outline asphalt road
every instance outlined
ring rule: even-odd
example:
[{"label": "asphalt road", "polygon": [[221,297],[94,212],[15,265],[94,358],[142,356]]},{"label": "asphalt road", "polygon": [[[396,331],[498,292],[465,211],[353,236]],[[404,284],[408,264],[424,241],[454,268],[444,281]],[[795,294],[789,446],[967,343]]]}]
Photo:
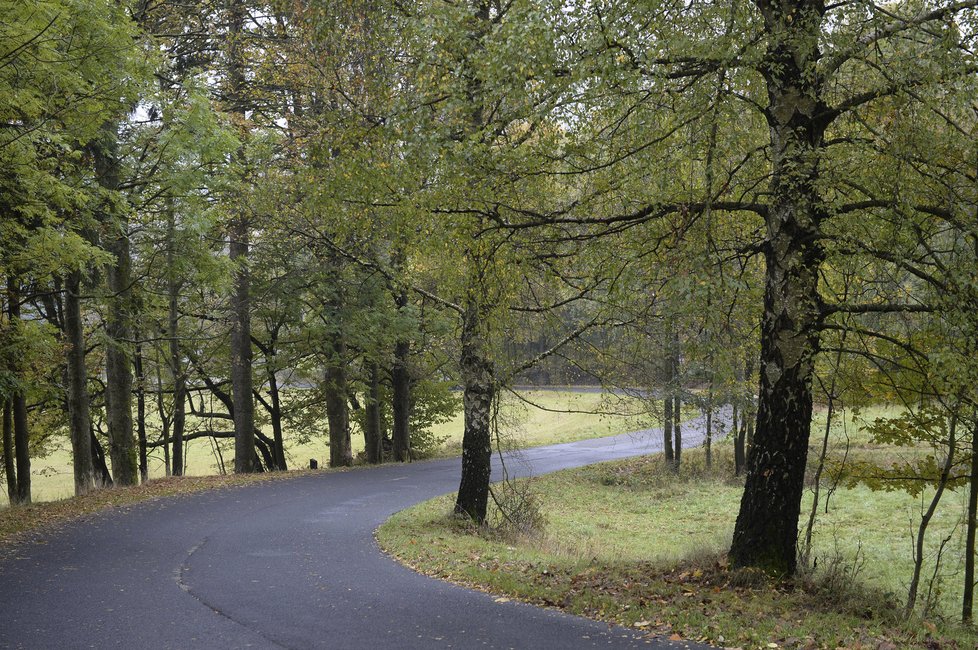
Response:
[{"label": "asphalt road", "polygon": [[[460,462],[456,459],[322,474],[150,502],[86,518],[22,544],[0,564],[0,648],[171,648],[176,649],[271,648],[566,648],[697,647],[693,644],[652,641],[633,631],[515,602],[497,603],[492,597],[416,574],[380,552],[372,532],[394,512],[425,499],[457,489]],[[506,462],[511,474],[528,475],[659,451],[663,440],[658,429],[529,450]],[[700,444],[701,421],[683,425],[684,446]]]}]

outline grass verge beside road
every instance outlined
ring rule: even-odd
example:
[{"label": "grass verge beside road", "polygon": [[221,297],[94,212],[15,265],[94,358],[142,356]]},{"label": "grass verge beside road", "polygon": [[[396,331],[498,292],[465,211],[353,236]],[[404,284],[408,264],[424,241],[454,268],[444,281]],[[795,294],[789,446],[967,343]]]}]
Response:
[{"label": "grass verge beside road", "polygon": [[[828,515],[821,515],[815,538],[816,570],[790,584],[777,583],[755,573],[730,570],[724,558],[743,487],[731,475],[729,458],[721,456],[714,470],[706,471],[701,450],[684,454],[685,468],[678,478],[653,456],[558,472],[532,481],[531,499],[545,522],[532,530],[514,530],[510,527],[477,530],[449,516],[452,500],[444,496],[399,513],[377,530],[380,546],[420,572],[493,593],[647,631],[651,635],[744,648],[871,648],[880,650],[910,647],[933,648],[978,648],[978,637],[973,631],[942,625],[939,619],[906,621],[900,615],[905,581],[909,576],[906,509],[897,504],[902,495],[872,493],[863,489],[837,489]],[[946,520],[932,533],[935,539],[954,527]]]}]

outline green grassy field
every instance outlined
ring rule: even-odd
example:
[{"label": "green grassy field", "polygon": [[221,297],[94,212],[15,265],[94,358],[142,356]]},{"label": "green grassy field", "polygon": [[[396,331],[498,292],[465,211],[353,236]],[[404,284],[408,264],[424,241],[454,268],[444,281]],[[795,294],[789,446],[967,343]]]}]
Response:
[{"label": "green grassy field", "polygon": [[[543,408],[538,408],[507,393],[503,395],[500,412],[500,428],[504,444],[526,446],[565,442],[626,432],[655,425],[648,417],[625,414],[639,409],[637,402],[591,392],[549,391],[521,391],[526,400]],[[53,443],[50,455],[32,459],[32,492],[35,501],[51,501],[69,497],[73,494],[72,469],[69,443],[66,439]],[[233,455],[233,442],[227,439],[214,442],[207,438],[188,441],[186,449],[186,474],[192,476],[208,476],[220,473],[221,457],[229,468]],[[286,430],[286,450],[290,468],[299,469],[309,466],[309,459],[316,459],[323,468],[328,463],[328,445],[325,422],[319,431],[306,432],[307,442],[297,442],[300,436]],[[451,455],[460,453],[463,424],[461,411],[449,421],[435,426],[433,432],[436,438],[445,440],[435,455]],[[149,458],[150,478],[164,477],[165,469],[162,449],[152,449]],[[362,434],[354,428],[352,439],[355,455],[364,449]],[[7,504],[6,493],[1,493],[0,504]],[[193,418],[188,418],[188,431]],[[265,433],[271,435],[270,427]]]},{"label": "green grassy field", "polygon": [[[874,492],[864,487],[837,487],[824,510],[825,487],[813,537],[814,571],[795,589],[753,584],[731,588],[738,580],[723,565],[742,491],[742,480],[733,477],[730,444],[718,443],[717,464],[706,472],[702,451],[687,452],[679,479],[656,457],[627,460],[561,472],[530,481],[529,492],[545,523],[529,533],[487,529],[475,532],[447,516],[452,504],[449,497],[434,500],[397,514],[377,532],[381,545],[420,571],[512,597],[639,627],[653,633],[740,647],[794,647],[803,648],[978,647],[978,637],[972,631],[941,627],[941,620],[957,618],[962,588],[965,490],[948,493],[929,531],[925,575],[918,602],[932,601],[929,622],[901,620],[899,614],[912,571],[912,535],[930,493],[916,499],[901,492]],[[860,425],[894,410],[878,407],[834,426],[831,435],[832,454],[886,457],[924,453],[924,449],[895,451],[874,445]],[[825,414],[813,427],[812,446],[819,445]],[[813,499],[810,485],[802,508],[804,525]],[[940,570],[934,573],[934,558],[946,538]]]}]

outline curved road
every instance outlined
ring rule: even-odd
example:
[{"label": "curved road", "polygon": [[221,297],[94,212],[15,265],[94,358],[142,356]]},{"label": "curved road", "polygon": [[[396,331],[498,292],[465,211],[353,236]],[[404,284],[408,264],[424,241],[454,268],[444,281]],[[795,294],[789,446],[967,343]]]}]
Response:
[{"label": "curved road", "polygon": [[[381,553],[372,533],[390,514],[420,501],[458,488],[459,463],[456,459],[321,474],[149,502],[87,518],[26,541],[0,563],[0,648],[230,648],[562,648],[691,647],[646,639],[637,632],[515,602],[496,603],[492,597],[419,575]],[[662,450],[661,430],[647,431],[528,450],[506,461],[510,475],[536,474]],[[700,444],[703,423],[696,421],[683,425],[685,446]]]}]

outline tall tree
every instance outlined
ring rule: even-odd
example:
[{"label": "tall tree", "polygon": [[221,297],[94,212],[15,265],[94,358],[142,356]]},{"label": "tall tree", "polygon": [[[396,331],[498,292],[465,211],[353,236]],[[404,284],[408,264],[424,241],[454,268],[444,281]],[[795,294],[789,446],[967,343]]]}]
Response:
[{"label": "tall tree", "polygon": [[[231,334],[230,349],[234,407],[235,453],[235,472],[246,473],[255,471],[255,429],[252,368],[250,271],[248,263],[251,223],[245,206],[237,206],[228,230],[230,258],[234,266],[231,302]],[[246,134],[245,22],[247,14],[243,0],[227,0],[226,7],[228,23],[226,46],[227,67],[226,72],[228,108],[239,126],[241,133]],[[238,156],[239,162],[243,162],[244,155],[242,151]]]},{"label": "tall tree", "polygon": [[114,484],[133,485],[139,482],[138,467],[132,415],[133,409],[132,399],[133,379],[130,343],[133,339],[132,290],[130,239],[127,206],[119,206],[116,200],[121,174],[117,138],[116,122],[107,121],[93,145],[96,177],[108,195],[103,201],[102,218],[107,230],[106,250],[114,257],[107,269],[108,306],[105,319],[106,337],[106,373],[105,404]]},{"label": "tall tree", "polygon": [[[13,449],[16,467],[16,490],[8,495],[11,503],[28,504],[32,501],[31,488],[31,462],[30,464],[28,417],[25,385],[21,383],[15,390],[11,398],[13,423]],[[18,337],[22,336],[20,280],[9,276],[7,284],[8,311],[11,325]],[[24,360],[21,358],[15,361],[15,372],[23,382],[24,377],[23,366]]]}]

